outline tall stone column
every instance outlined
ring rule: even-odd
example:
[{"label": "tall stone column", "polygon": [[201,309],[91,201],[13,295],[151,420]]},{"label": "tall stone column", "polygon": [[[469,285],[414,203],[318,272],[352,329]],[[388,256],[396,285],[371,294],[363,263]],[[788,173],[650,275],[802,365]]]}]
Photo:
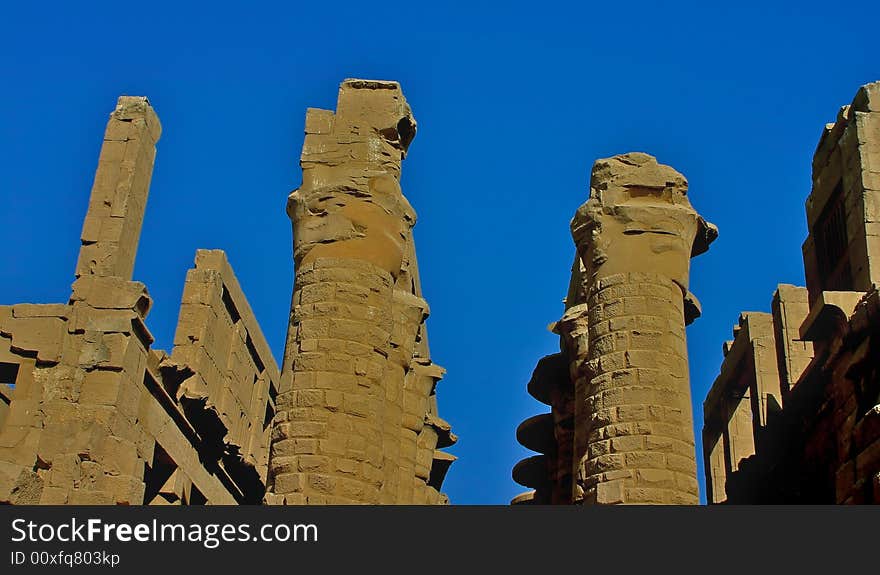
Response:
[{"label": "tall stone column", "polygon": [[417,217],[402,193],[399,182],[402,161],[415,134],[415,120],[397,82],[346,80],[340,88],[336,112],[309,109],[306,120],[306,135],[301,160],[303,183],[288,199],[288,214],[293,222],[295,278],[290,324],[271,444],[267,502],[273,504],[319,504],[439,502],[439,491],[427,490],[434,459],[434,445],[421,451],[421,432],[431,418],[428,399],[439,376],[419,340],[428,308],[418,289],[411,230]]},{"label": "tall stone column", "polygon": [[698,303],[687,290],[690,258],[706,250],[718,231],[699,216],[687,199],[687,181],[682,175],[645,154],[631,153],[597,161],[592,170],[590,199],[578,209],[570,228],[584,266],[589,347],[583,368],[586,375],[583,385],[576,386],[575,410],[578,477],[584,503],[687,504],[699,503],[685,333],[685,325],[699,315]]}]

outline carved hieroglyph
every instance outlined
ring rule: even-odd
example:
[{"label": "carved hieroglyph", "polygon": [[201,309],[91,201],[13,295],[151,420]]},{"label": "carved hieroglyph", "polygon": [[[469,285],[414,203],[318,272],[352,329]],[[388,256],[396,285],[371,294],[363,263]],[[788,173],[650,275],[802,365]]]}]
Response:
[{"label": "carved hieroglyph", "polygon": [[688,200],[686,178],[646,154],[630,153],[595,162],[592,173],[590,199],[578,209],[570,227],[582,262],[589,345],[572,348],[586,375],[575,382],[575,434],[577,481],[584,503],[698,503],[698,495],[685,333],[685,325],[699,315],[698,301],[687,291],[690,258],[705,251],[717,235],[717,229],[699,216]]},{"label": "carved hieroglyph", "polygon": [[434,389],[444,370],[430,361],[424,323],[429,309],[421,294],[412,231],[417,216],[400,189],[401,163],[416,132],[415,120],[397,82],[346,79],[340,88],[336,112],[314,109],[308,110],[301,162],[304,183],[288,197],[288,214],[293,222],[295,282],[281,387],[272,438],[267,503],[280,504],[363,503],[438,503],[446,500],[438,490],[453,457],[437,449],[454,443],[449,425],[438,417]]}]

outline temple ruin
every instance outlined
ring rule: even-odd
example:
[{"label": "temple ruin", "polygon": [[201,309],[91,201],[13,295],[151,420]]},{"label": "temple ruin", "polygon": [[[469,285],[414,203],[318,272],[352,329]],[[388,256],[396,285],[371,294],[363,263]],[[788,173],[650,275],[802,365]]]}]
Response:
[{"label": "temple ruin", "polygon": [[[132,278],[161,125],[147,98],[121,96],[107,124],[81,237],[71,294],[67,303],[0,305],[0,504],[201,505],[446,504],[442,484],[455,457],[444,451],[458,439],[438,412],[437,387],[445,371],[431,360],[426,329],[429,307],[422,294],[413,235],[417,215],[401,190],[401,166],[416,132],[416,121],[397,82],[348,79],[339,88],[336,110],[308,109],[301,157],[302,185],[288,196],[287,212],[292,224],[294,281],[283,362],[280,369],[223,251],[199,249],[186,279],[171,353],[155,349],[146,320],[152,302],[145,285]],[[514,465],[512,479],[531,490],[513,499],[513,505],[697,504],[699,495],[685,327],[701,315],[700,303],[689,290],[690,259],[707,251],[719,232],[691,206],[686,177],[645,153],[626,153],[594,162],[588,198],[571,219],[574,258],[562,317],[550,325],[561,350],[538,361],[526,391],[550,409],[521,423],[516,440],[536,453]],[[743,312],[724,350],[722,368],[704,402],[703,455],[709,503],[880,503],[880,93],[880,81],[864,86],[822,134],[813,161],[813,185],[806,206],[809,234],[803,246],[805,286],[779,285],[767,312]]]},{"label": "temple ruin", "polygon": [[421,294],[412,233],[416,215],[398,186],[401,162],[415,133],[415,122],[397,83],[347,79],[340,87],[337,112],[309,109],[302,160],[303,184],[291,197],[288,211],[294,225],[295,284],[285,362],[281,371],[222,250],[199,250],[186,280],[171,354],[150,348],[153,340],[145,321],[152,302],[145,285],[131,279],[161,127],[157,115],[146,98],[121,96],[108,121],[83,229],[72,292],[68,303],[0,305],[0,504],[247,504],[446,503],[440,487],[454,457],[439,450],[457,439],[437,413],[435,388],[444,371],[430,361],[424,322],[429,309]]},{"label": "temple ruin", "polygon": [[[512,471],[515,481],[533,489],[513,499],[512,504],[698,503],[684,327],[701,313],[697,299],[688,292],[688,259],[705,251],[718,232],[694,213],[686,198],[687,184],[681,175],[643,154],[629,154],[595,162],[589,199],[571,221],[577,250],[563,316],[550,327],[560,338],[560,352],[539,360],[527,391],[551,411],[528,419],[516,429],[519,443],[539,453],[518,463]],[[880,81],[862,87],[833,123],[826,126],[813,158],[813,187],[806,203],[809,234],[803,246],[806,287],[778,285],[769,312],[743,312],[730,340],[724,343],[721,371],[704,401],[703,453],[708,503],[880,504],[880,250]]]},{"label": "temple ruin", "polygon": [[730,341],[724,343],[722,369],[704,402],[703,444],[708,503],[798,503],[803,504],[880,503],[880,236],[880,81],[861,87],[850,105],[842,107],[835,122],[825,126],[812,161],[812,190],[805,203],[809,234],[802,247],[806,287],[780,284],[772,297],[771,312],[748,312],[741,314]]}]

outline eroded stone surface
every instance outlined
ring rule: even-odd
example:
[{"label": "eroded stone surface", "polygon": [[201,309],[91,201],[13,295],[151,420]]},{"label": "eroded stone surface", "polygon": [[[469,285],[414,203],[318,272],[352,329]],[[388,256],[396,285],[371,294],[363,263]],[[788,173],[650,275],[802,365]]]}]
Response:
[{"label": "eroded stone surface", "polygon": [[556,374],[543,393],[555,422],[547,482],[529,476],[527,486],[536,488],[534,494],[517,502],[603,504],[695,504],[698,498],[685,332],[685,325],[698,315],[699,305],[688,289],[690,258],[703,252],[717,236],[717,229],[698,215],[688,200],[686,178],[644,153],[630,153],[596,161],[592,171],[590,199],[578,209],[570,225],[577,250],[563,317],[550,328],[558,334],[568,370]]},{"label": "eroded stone surface", "polygon": [[188,272],[172,356],[150,348],[154,340],[145,323],[152,301],[145,286],[131,277],[160,130],[158,119],[146,98],[122,96],[108,122],[82,235],[82,244],[71,296],[67,304],[0,306],[0,370],[4,410],[0,411],[0,502],[23,504],[228,504],[261,502],[265,488],[269,436],[280,372],[223,252],[199,250],[195,268]]},{"label": "eroded stone surface", "polygon": [[774,295],[770,314],[751,312],[742,314],[730,341],[725,343],[722,368],[704,402],[703,444],[709,503],[737,503],[856,504],[880,502],[880,407],[880,358],[880,298],[876,289],[880,278],[880,87],[880,81],[860,87],[851,104],[840,108],[835,121],[825,126],[812,159],[812,188],[805,205],[809,234],[802,247],[806,287],[780,285]]},{"label": "eroded stone surface", "polygon": [[578,209],[571,225],[572,233],[585,267],[586,281],[595,284],[602,277],[631,272],[659,273],[675,282],[686,292],[689,279],[690,256],[704,252],[717,235],[717,228],[703,220],[690,205],[687,180],[672,168],[658,163],[653,157],[642,153],[630,153],[596,161],[592,171],[590,199]]},{"label": "eroded stone surface", "polygon": [[429,311],[421,291],[411,231],[417,217],[399,188],[400,164],[415,134],[416,124],[397,82],[346,80],[340,88],[338,111],[308,110],[302,159],[303,185],[289,197],[288,212],[294,224],[296,283],[284,381],[223,251],[201,250],[187,275],[172,354],[150,349],[154,339],[144,323],[152,302],[145,286],[131,278],[161,126],[147,98],[122,96],[108,122],[83,231],[72,294],[67,304],[0,306],[0,502],[69,504],[390,503],[447,503],[439,488],[454,457],[439,450],[456,442],[449,424],[438,416],[435,389],[445,370],[430,361],[424,323]]},{"label": "eroded stone surface", "polygon": [[266,501],[271,504],[375,503],[432,504],[446,501],[439,489],[452,457],[438,450],[455,442],[448,425],[437,416],[435,388],[444,371],[430,361],[424,324],[429,307],[421,295],[412,231],[417,216],[401,191],[399,181],[402,161],[415,134],[416,122],[397,82],[347,79],[340,87],[336,112],[310,109],[306,118],[306,132],[301,159],[304,184],[290,195],[287,210],[293,224],[295,283],[280,394],[270,453],[270,477]]}]

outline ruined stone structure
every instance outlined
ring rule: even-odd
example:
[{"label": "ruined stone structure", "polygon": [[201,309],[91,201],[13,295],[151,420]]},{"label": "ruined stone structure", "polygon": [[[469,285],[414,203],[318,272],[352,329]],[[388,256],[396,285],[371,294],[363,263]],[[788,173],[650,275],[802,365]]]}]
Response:
[{"label": "ruined stone structure", "polygon": [[0,307],[0,362],[4,385],[4,411],[0,416],[0,501],[37,504],[183,504],[260,502],[265,482],[273,390],[278,388],[279,374],[269,349],[222,251],[198,251],[194,268],[188,272],[172,354],[151,349],[153,338],[144,323],[152,302],[144,285],[131,278],[161,126],[146,98],[121,97],[108,122],[83,230],[75,281],[69,303],[45,305],[20,304]]},{"label": "ruined stone structure", "polygon": [[416,132],[416,123],[397,82],[347,80],[340,89],[336,112],[311,108],[306,115],[306,135],[301,158],[304,182],[288,199],[288,214],[293,222],[295,281],[277,416],[273,427],[267,502],[281,504],[366,503],[370,504],[439,503],[447,500],[438,490],[454,457],[438,449],[455,443],[449,425],[438,417],[435,388],[445,370],[431,362],[425,328],[428,306],[421,294],[412,230],[417,216],[400,189],[401,163]]},{"label": "ruined stone structure", "polygon": [[570,226],[577,251],[563,317],[550,328],[560,336],[561,352],[541,359],[527,388],[533,397],[551,406],[551,413],[527,419],[516,431],[521,444],[542,454],[522,460],[513,470],[514,480],[534,490],[514,498],[514,504],[645,504],[698,503],[698,492],[685,333],[685,326],[700,315],[699,303],[688,290],[690,258],[706,251],[718,232],[694,211],[687,197],[687,181],[682,175],[645,154],[631,153],[597,161],[593,166],[589,200],[577,210]]},{"label": "ruined stone structure", "polygon": [[337,113],[309,110],[303,156],[303,186],[291,196],[289,213],[294,221],[296,282],[284,370],[280,370],[222,250],[199,250],[187,276],[171,355],[150,348],[154,340],[144,323],[152,302],[144,284],[131,280],[161,126],[149,102],[143,97],[121,97],[108,122],[82,233],[82,242],[70,300],[64,304],[0,306],[0,504],[154,504],[441,503],[447,499],[438,491],[453,457],[437,450],[455,441],[448,424],[437,416],[435,386],[444,371],[430,362],[424,323],[429,310],[421,295],[411,231],[416,216],[399,189],[400,163],[415,132],[415,123],[397,83],[348,80],[341,87]]},{"label": "ruined stone structure", "polygon": [[880,81],[861,87],[851,104],[841,109],[835,122],[825,127],[813,159],[813,188],[805,204],[809,234],[803,245],[806,288],[780,284],[772,299],[771,313],[743,312],[730,342],[725,342],[722,368],[704,403],[703,441],[708,503],[880,503],[880,297],[877,286],[880,282]]},{"label": "ruined stone structure", "polygon": [[[132,274],[161,126],[146,98],[121,96],[108,122],[84,224],[72,291],[68,303],[0,305],[0,504],[446,504],[441,486],[454,457],[441,450],[457,440],[438,412],[436,390],[444,370],[431,361],[425,323],[430,309],[422,296],[413,237],[416,215],[400,187],[401,164],[416,133],[415,120],[397,82],[346,79],[340,87],[336,111],[308,109],[301,160],[303,184],[289,196],[287,210],[293,226],[294,283],[283,364],[280,370],[222,250],[199,250],[187,277],[171,354],[155,349],[146,322],[152,299]],[[706,251],[719,232],[691,207],[686,178],[644,153],[630,153],[594,162],[589,197],[570,222],[575,254],[563,316],[549,327],[560,340],[560,352],[539,360],[527,391],[551,410],[523,421],[516,433],[519,443],[539,453],[516,464],[513,479],[532,490],[513,499],[513,504],[696,504],[698,497],[685,327],[701,314],[699,303],[688,289],[691,258]],[[813,161],[813,187],[806,204],[809,233],[803,247],[806,287],[779,285],[768,313],[743,312],[725,349],[721,371],[705,401],[703,439],[709,503],[880,503],[880,121],[880,84],[865,85],[822,134]]]}]

